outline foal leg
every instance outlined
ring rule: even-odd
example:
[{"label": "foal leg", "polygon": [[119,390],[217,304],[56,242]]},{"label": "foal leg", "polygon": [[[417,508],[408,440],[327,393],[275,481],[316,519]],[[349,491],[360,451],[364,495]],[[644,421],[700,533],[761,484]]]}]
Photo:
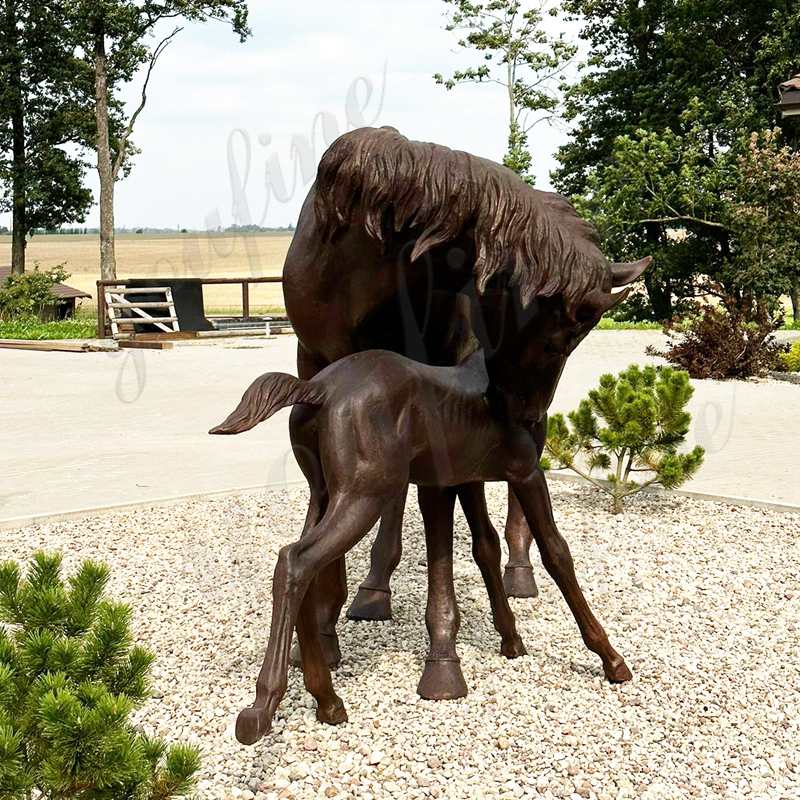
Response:
[{"label": "foal leg", "polygon": [[[534,537],[524,513],[510,485],[508,491],[508,510],[505,533],[509,554],[509,559],[504,572],[503,581],[506,593],[509,597],[522,598],[534,598],[538,596],[538,590],[533,573],[530,557],[530,550]],[[532,431],[538,454],[540,458],[544,449],[547,430],[547,421],[546,417],[534,426]]]},{"label": "foal leg", "polygon": [[361,585],[347,612],[347,617],[356,620],[387,620],[392,619],[390,580],[400,561],[402,553],[402,525],[408,489],[407,485],[402,493],[395,498],[383,512],[378,533],[371,549],[369,574]]},{"label": "foal leg", "polygon": [[605,631],[593,614],[578,584],[569,547],[557,528],[552,513],[552,506],[544,474],[540,469],[536,469],[530,477],[523,482],[514,483],[513,487],[536,539],[544,567],[559,587],[575,618],[586,647],[601,658],[606,678],[612,682],[624,682],[630,680],[632,676],[621,655],[614,650]]},{"label": "foal leg", "polygon": [[[257,682],[255,703],[240,713],[236,725],[236,737],[243,744],[253,744],[270,730],[275,712],[286,690],[291,638],[309,585],[322,567],[342,558],[375,524],[389,496],[358,497],[339,493],[331,497],[322,520],[308,530],[300,540],[281,549],[275,571],[273,583],[273,604],[271,628],[265,657]],[[313,623],[308,616],[301,625],[303,640],[309,641]],[[313,597],[307,608],[313,607]],[[313,644],[309,654],[313,655]]]},{"label": "foal leg", "polygon": [[472,535],[472,550],[474,559],[481,572],[489,597],[494,625],[501,637],[501,654],[510,658],[526,655],[526,650],[516,628],[515,619],[507,598],[501,574],[501,551],[499,537],[490,520],[487,509],[483,484],[473,483],[458,487],[458,496]]},{"label": "foal leg", "polygon": [[427,552],[428,592],[426,618],[430,647],[424,671],[417,690],[421,697],[432,700],[453,699],[466,696],[468,692],[456,651],[456,638],[460,622],[460,618],[453,585],[453,521],[456,492],[453,488],[419,487],[418,494],[420,508],[424,522]]},{"label": "foal leg", "polygon": [[300,609],[296,627],[301,658],[305,687],[317,702],[316,716],[319,721],[333,725],[347,721],[347,714],[344,705],[333,689],[330,667],[326,661],[325,654],[320,637],[317,617],[316,578],[310,584]]}]

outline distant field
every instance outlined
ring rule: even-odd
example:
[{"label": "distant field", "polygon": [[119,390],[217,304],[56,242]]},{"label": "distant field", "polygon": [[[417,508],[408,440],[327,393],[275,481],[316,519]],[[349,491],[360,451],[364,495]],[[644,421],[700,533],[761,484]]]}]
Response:
[{"label": "distant field", "polygon": [[[255,277],[280,275],[291,240],[291,235],[275,234],[230,235],[226,234],[176,234],[153,235],[124,234],[116,237],[117,272],[118,278],[149,277]],[[97,235],[40,235],[32,238],[28,245],[28,267],[32,269],[36,261],[45,269],[64,263],[71,276],[67,283],[92,294],[95,303],[96,281],[99,277],[99,240]],[[239,286],[204,287],[206,310],[239,312],[241,306],[241,290]],[[251,286],[251,306],[254,310],[265,307],[284,306],[280,285]],[[10,263],[11,240],[9,236],[0,236],[0,264]]]}]

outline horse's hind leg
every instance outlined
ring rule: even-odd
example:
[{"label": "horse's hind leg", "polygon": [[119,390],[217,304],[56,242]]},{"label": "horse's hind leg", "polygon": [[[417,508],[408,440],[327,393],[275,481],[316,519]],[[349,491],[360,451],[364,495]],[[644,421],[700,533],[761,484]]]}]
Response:
[{"label": "horse's hind leg", "polygon": [[[309,507],[304,527],[304,533],[322,518],[328,502],[328,492],[320,462],[315,434],[310,434],[304,425],[312,418],[314,411],[302,406],[297,406],[291,411],[290,428],[294,455],[308,482],[310,491]],[[342,659],[335,627],[341,608],[346,598],[346,570],[343,558],[325,567],[316,581],[317,587],[313,601],[316,607],[321,646],[327,665],[335,668]],[[300,648],[296,647],[291,650],[290,662],[293,666],[302,667]]]},{"label": "horse's hind leg", "polygon": [[504,587],[501,571],[501,550],[499,537],[489,518],[483,484],[474,483],[458,487],[458,496],[472,535],[472,543],[473,557],[481,572],[489,597],[494,625],[501,637],[501,654],[509,658],[515,658],[526,654],[526,650],[517,630],[513,612],[510,607]]},{"label": "horse's hind leg", "polygon": [[453,521],[456,492],[451,488],[420,487],[418,491],[419,505],[424,520],[427,552],[428,590],[426,621],[430,643],[430,647],[424,671],[417,690],[419,695],[426,699],[436,700],[460,698],[467,695],[467,689],[456,650],[456,638],[460,623],[460,617],[453,584]]},{"label": "horse's hind leg", "polygon": [[402,554],[402,525],[408,490],[408,486],[393,500],[382,513],[379,529],[371,550],[369,573],[361,585],[347,612],[347,617],[356,620],[388,620],[392,618],[390,580],[400,561]]},{"label": "horse's hind leg", "polygon": [[327,663],[319,632],[317,617],[317,578],[310,584],[300,609],[296,628],[302,660],[302,667],[305,685],[308,691],[317,701],[317,719],[328,724],[339,724],[348,720],[343,701],[335,694],[332,683],[330,667]]},{"label": "horse's hind leg", "polygon": [[[258,677],[255,703],[239,714],[236,726],[236,738],[243,744],[253,744],[270,730],[275,712],[286,690],[291,638],[309,585],[323,567],[343,557],[374,525],[389,497],[380,495],[364,497],[339,493],[330,498],[325,514],[319,523],[308,529],[299,541],[281,549],[273,581],[273,605],[270,635],[265,658]],[[305,639],[308,630],[307,625],[303,633]]]},{"label": "horse's hind leg", "polygon": [[[505,536],[509,553],[509,559],[504,572],[503,581],[506,593],[509,597],[522,598],[534,598],[539,595],[530,558],[530,551],[534,538],[527,519],[517,498],[510,485],[508,491],[508,511],[505,529]],[[532,433],[540,459],[544,449],[547,431],[547,419],[546,417],[533,427]]]}]

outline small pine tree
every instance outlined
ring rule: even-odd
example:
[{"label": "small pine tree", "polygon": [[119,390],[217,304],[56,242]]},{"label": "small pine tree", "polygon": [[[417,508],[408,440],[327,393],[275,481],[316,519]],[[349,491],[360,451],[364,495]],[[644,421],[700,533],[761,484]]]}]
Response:
[{"label": "small pine tree", "polygon": [[83,800],[162,800],[191,792],[200,761],[197,749],[182,744],[170,747],[137,731],[127,718],[148,697],[148,675],[155,656],[133,643],[130,629],[131,608],[105,599],[104,592],[109,576],[107,567],[88,561],[65,583],[61,576],[61,556],[39,552],[34,555],[25,578],[14,561],[0,566],[0,799],[14,800],[79,798]]},{"label": "small pine tree", "polygon": [[[611,496],[613,513],[622,513],[624,498],[657,483],[667,489],[678,487],[695,474],[703,462],[704,452],[700,446],[687,453],[678,453],[678,448],[684,441],[692,418],[685,408],[693,393],[687,373],[669,368],[640,367],[633,365],[616,376],[603,375],[597,388],[568,416],[569,425],[562,414],[555,414],[549,420],[546,446],[547,466],[559,469],[571,469]],[[611,469],[604,484],[591,475],[595,469]],[[632,476],[643,472],[651,476],[638,484]]]}]

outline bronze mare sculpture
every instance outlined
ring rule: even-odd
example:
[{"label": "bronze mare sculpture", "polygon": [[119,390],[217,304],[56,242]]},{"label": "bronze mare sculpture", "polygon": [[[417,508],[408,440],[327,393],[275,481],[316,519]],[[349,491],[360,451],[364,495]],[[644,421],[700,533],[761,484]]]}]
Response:
[{"label": "bronze mare sculpture", "polygon": [[[263,375],[250,386],[236,410],[210,433],[235,434],[249,429],[287,405],[295,405],[290,424],[292,446],[311,488],[309,510],[300,540],[280,550],[273,583],[273,612],[268,648],[258,680],[255,704],[239,713],[235,734],[241,743],[252,744],[270,730],[273,716],[286,690],[292,632],[297,629],[306,688],[317,700],[317,719],[335,725],[348,719],[341,699],[335,693],[319,634],[316,611],[316,579],[327,566],[340,560],[373,527],[386,505],[412,482],[418,485],[418,496],[425,527],[429,587],[426,618],[430,647],[418,693],[428,699],[463,697],[467,693],[456,650],[459,615],[453,584],[453,515],[456,496],[470,483],[497,480],[508,481],[535,533],[545,568],[559,586],[574,615],[587,647],[600,656],[607,679],[616,682],[628,681],[632,675],[590,609],[577,582],[568,546],[557,530],[551,514],[548,491],[523,404],[513,404],[493,392],[480,350],[461,367],[429,367],[391,352],[378,350],[355,354],[335,362],[307,382],[279,372]],[[495,627],[502,637],[501,652],[510,658],[526,654],[502,585],[499,538],[479,526],[472,548],[490,595]],[[602,312],[602,304],[585,307],[577,338],[593,327]]]},{"label": "bronze mare sculpture", "polygon": [[[298,338],[298,375],[305,380],[342,357],[367,349],[387,349],[431,365],[454,365],[480,345],[485,351],[496,395],[519,407],[541,451],[546,429],[546,412],[580,323],[576,316],[584,299],[593,298],[598,309],[607,302],[612,286],[624,286],[636,279],[646,265],[609,264],[599,249],[596,233],[561,196],[534,190],[508,170],[496,163],[437,145],[409,141],[392,128],[356,130],[339,138],[323,156],[315,183],[305,201],[284,268],[284,293],[287,311]],[[381,526],[372,553],[372,567],[348,613],[355,618],[378,619],[390,617],[389,579],[400,558],[405,489],[382,512]],[[506,530],[509,552],[505,587],[513,597],[536,594],[528,552],[533,536],[512,493]],[[347,594],[345,564],[341,559],[327,567],[320,579],[318,616],[327,663],[338,663],[339,650],[335,627]],[[491,528],[480,484],[469,484],[457,493],[472,525]],[[523,334],[517,313],[523,307],[534,312],[547,336]],[[532,370],[522,377],[516,360],[526,352]],[[463,325],[462,302],[472,306]]]}]

